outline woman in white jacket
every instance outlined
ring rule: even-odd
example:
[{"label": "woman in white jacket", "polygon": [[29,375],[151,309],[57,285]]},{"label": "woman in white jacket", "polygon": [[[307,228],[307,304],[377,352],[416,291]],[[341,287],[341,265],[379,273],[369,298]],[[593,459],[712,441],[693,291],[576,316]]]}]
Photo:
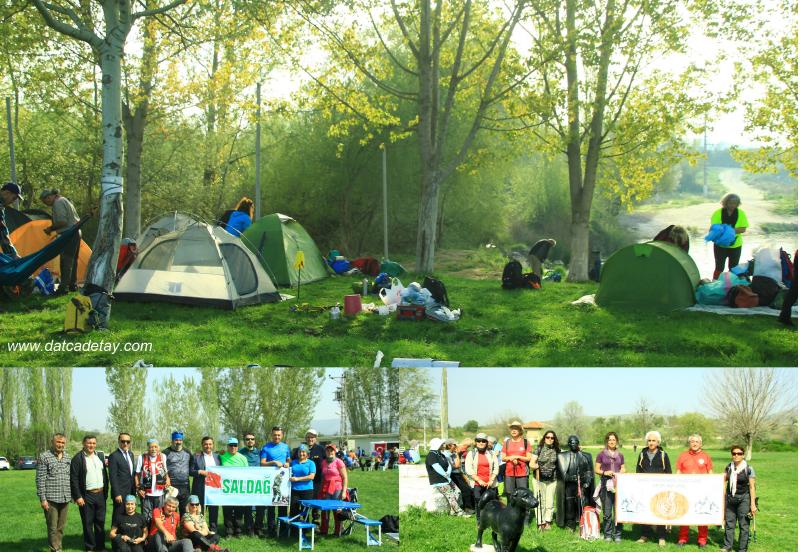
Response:
[{"label": "woman in white jacket", "polygon": [[475,447],[467,453],[464,471],[471,485],[474,500],[477,520],[480,521],[480,507],[479,503],[482,496],[487,493],[491,493],[496,499],[497,495],[497,480],[499,468],[497,457],[488,448],[488,439],[486,434],[478,433],[475,438]]}]

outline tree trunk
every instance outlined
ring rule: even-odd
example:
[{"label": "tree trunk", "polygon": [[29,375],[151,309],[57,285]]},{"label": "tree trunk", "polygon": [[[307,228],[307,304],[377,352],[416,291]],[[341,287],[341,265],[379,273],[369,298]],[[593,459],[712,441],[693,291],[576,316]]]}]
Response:
[{"label": "tree trunk", "polygon": [[123,210],[122,201],[122,139],[121,102],[121,60],[125,37],[120,38],[111,33],[100,47],[100,60],[102,75],[102,104],[103,164],[101,173],[102,197],[101,195],[99,225],[86,276],[86,282],[109,292],[113,291],[115,272],[121,239]]},{"label": "tree trunk", "polygon": [[437,228],[439,193],[440,186],[435,173],[432,169],[423,167],[421,198],[420,202],[416,251],[416,273],[429,273],[433,272]]},{"label": "tree trunk", "polygon": [[136,239],[140,233],[141,221],[141,164],[143,144],[143,138],[146,115],[143,111],[147,109],[139,104],[132,115],[127,108],[124,119],[126,132],[126,165],[125,169],[127,189],[125,196],[125,211],[123,236]]}]

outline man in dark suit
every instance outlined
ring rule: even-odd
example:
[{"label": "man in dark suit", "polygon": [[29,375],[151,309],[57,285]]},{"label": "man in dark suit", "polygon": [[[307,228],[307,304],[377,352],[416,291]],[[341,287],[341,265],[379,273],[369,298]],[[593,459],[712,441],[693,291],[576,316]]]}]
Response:
[{"label": "man in dark suit", "polygon": [[[213,466],[221,466],[221,460],[219,454],[214,451],[214,441],[212,437],[207,436],[202,438],[201,443],[202,451],[192,456],[190,474],[193,478],[191,493],[199,498],[201,503],[201,513],[205,505],[205,478],[208,473],[206,469]],[[212,532],[216,532],[218,523],[218,506],[208,506],[208,522],[209,528]]]},{"label": "man in dark suit", "polygon": [[135,482],[134,477],[135,465],[134,456],[130,450],[131,444],[131,436],[125,432],[118,435],[118,442],[119,448],[110,455],[108,461],[108,469],[111,492],[111,496],[114,502],[112,518],[112,525],[114,520],[125,512],[124,498],[129,495],[135,495]]},{"label": "man in dark suit", "polygon": [[82,522],[85,551],[103,551],[105,535],[104,529],[108,488],[108,474],[106,470],[104,456],[100,453],[96,453],[97,438],[92,435],[85,435],[82,441],[83,449],[72,458],[70,465],[70,485],[72,498],[78,505]]}]

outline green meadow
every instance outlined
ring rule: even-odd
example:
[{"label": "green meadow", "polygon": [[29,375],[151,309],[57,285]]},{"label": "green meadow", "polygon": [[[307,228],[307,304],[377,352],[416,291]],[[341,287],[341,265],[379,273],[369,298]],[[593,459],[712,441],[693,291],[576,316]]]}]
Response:
[{"label": "green meadow", "polygon": [[[398,321],[395,317],[363,314],[351,319],[332,320],[327,310],[313,309],[341,304],[356,278],[336,277],[302,287],[299,300],[239,308],[235,311],[167,304],[115,302],[109,331],[66,337],[62,332],[67,299],[36,296],[11,304],[6,303],[0,324],[0,366],[123,366],[141,359],[159,366],[204,366],[211,360],[217,366],[241,366],[249,364],[299,366],[371,366],[378,349],[388,358],[410,357],[460,361],[463,366],[795,366],[797,362],[797,332],[778,323],[776,316],[729,316],[683,311],[660,314],[642,311],[614,311],[588,306],[573,306],[571,302],[596,291],[596,283],[546,282],[542,290],[501,290],[499,271],[458,271],[456,262],[437,275],[446,284],[452,306],[462,308],[462,319],[454,323]],[[99,347],[101,342],[119,346],[117,353],[98,351],[64,351],[63,347]],[[29,342],[39,351],[8,351],[14,342]],[[123,351],[141,343],[152,344],[150,351]],[[420,275],[406,275],[401,282],[423,281]],[[381,303],[377,295],[365,300]]]},{"label": "green meadow", "polygon": [[[35,491],[35,471],[13,471],[0,472],[0,485],[7,507],[0,518],[0,551],[48,551],[44,519]],[[398,471],[377,471],[369,472],[353,471],[348,474],[350,487],[358,487],[359,501],[363,506],[358,512],[370,518],[379,519],[385,515],[398,513]],[[266,538],[244,537],[227,539],[223,537],[219,545],[232,551],[297,551],[297,536],[294,532],[291,538]],[[364,526],[354,525],[352,534],[342,537],[316,536],[315,551],[366,551],[366,539]],[[63,544],[66,551],[83,551],[81,523],[78,508],[73,504],[70,508]],[[370,551],[398,551],[397,542],[384,538],[382,547],[370,547]],[[109,501],[106,520],[106,529],[110,531],[112,503]],[[218,522],[221,529],[223,520],[221,509]],[[105,546],[110,549],[110,539]]]},{"label": "green meadow", "polygon": [[[756,541],[751,538],[749,551],[797,551],[798,538],[797,481],[797,452],[760,452],[755,454],[751,463],[757,474],[757,490],[760,511],[755,520]],[[411,508],[401,513],[401,524],[405,529],[401,545],[403,551],[467,551],[476,539],[476,526],[474,517],[460,518],[438,513],[434,514],[419,508]],[[517,551],[701,551],[696,542],[696,528],[690,528],[690,543],[680,549],[677,544],[678,527],[673,528],[667,535],[667,546],[661,549],[656,543],[638,544],[639,530],[632,525],[624,525],[622,543],[581,540],[577,534],[555,526],[549,531],[540,533],[535,524],[526,528]],[[706,550],[715,551],[722,547],[724,536],[723,526],[709,528],[709,541]],[[709,450],[713,460],[715,472],[721,472],[731,457],[727,451]],[[669,449],[668,454],[674,462],[681,450]],[[491,543],[491,535],[488,530],[484,535],[484,543]],[[599,450],[588,448],[594,457]],[[633,457],[633,451],[625,454]]]}]

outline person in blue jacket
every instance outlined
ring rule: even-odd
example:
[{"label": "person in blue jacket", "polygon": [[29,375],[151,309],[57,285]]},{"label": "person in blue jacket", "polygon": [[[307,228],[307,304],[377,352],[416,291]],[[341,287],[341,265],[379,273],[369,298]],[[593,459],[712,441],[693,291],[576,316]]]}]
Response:
[{"label": "person in blue jacket", "polygon": [[245,232],[252,223],[254,214],[254,204],[252,200],[244,196],[239,202],[234,210],[231,214],[227,222],[224,227],[226,231],[235,236],[239,236]]},{"label": "person in blue jacket", "polygon": [[742,236],[746,231],[749,224],[746,214],[740,209],[741,199],[738,195],[729,192],[720,201],[722,207],[714,212],[711,217],[711,225],[720,224],[730,225],[735,230],[735,239],[732,244],[725,246],[715,243],[714,247],[715,269],[713,277],[715,281],[724,270],[727,259],[729,270],[739,264],[742,247]]}]

